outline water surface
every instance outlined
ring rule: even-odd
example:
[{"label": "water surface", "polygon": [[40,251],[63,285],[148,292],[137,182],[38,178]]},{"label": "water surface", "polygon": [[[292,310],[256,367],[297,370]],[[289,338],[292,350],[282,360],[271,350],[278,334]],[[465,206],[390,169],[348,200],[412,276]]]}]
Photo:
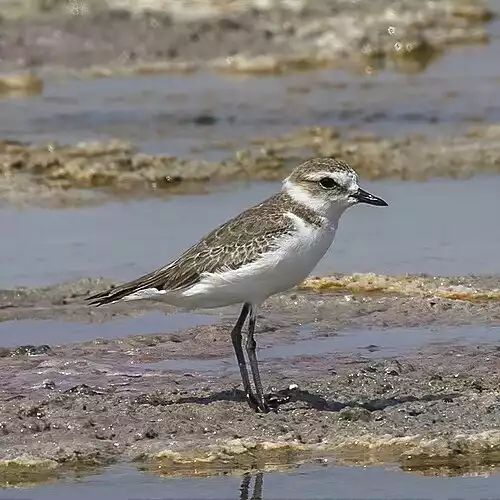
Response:
[{"label": "water surface", "polygon": [[454,130],[477,121],[499,122],[500,118],[498,94],[500,35],[500,21],[495,21],[488,26],[491,38],[491,44],[452,48],[422,72],[407,74],[387,70],[366,75],[330,69],[305,72],[282,76],[252,77],[219,75],[205,72],[185,75],[174,74],[132,77],[115,77],[91,80],[66,79],[54,80],[47,79],[43,94],[22,99],[1,99],[0,138],[39,142],[56,140],[62,143],[119,138],[133,142],[146,152],[219,159],[231,153],[213,146],[198,153],[198,147],[215,142],[234,141],[235,145],[244,145],[251,137],[270,137],[305,126],[317,125],[365,128],[386,134],[397,134],[415,131],[434,133]]},{"label": "water surface", "polygon": [[0,489],[0,499],[31,500],[57,500],[61,499],[86,500],[91,497],[113,500],[249,500],[299,500],[341,499],[428,500],[479,500],[496,499],[500,490],[500,475],[484,473],[467,477],[435,477],[416,475],[403,472],[394,467],[303,466],[284,472],[273,472],[246,478],[235,476],[220,476],[205,478],[164,478],[140,472],[129,466],[122,465],[112,467],[99,474],[84,477],[77,481],[69,481],[23,489]]},{"label": "water surface", "polygon": [[121,338],[130,335],[164,334],[168,332],[189,328],[202,324],[213,324],[218,318],[214,315],[189,313],[165,314],[157,312],[150,312],[133,318],[128,317],[115,319],[105,322],[96,322],[82,323],[51,320],[20,320],[0,322],[0,347],[14,347],[25,344],[43,344],[56,345],[67,344],[95,339],[108,339]]},{"label": "water surface", "polygon": [[[175,197],[163,200],[149,199],[124,203],[110,203],[96,207],[54,210],[31,208],[20,211],[4,208],[0,209],[0,226],[2,230],[0,289],[21,285],[43,285],[89,276],[105,276],[121,280],[130,279],[164,265],[222,222],[280,189],[280,183],[251,183],[229,191],[208,195]],[[365,187],[388,201],[389,207],[380,208],[362,205],[349,209],[342,218],[334,245],[315,269],[314,274],[337,272],[426,273],[441,275],[493,274],[499,273],[500,226],[497,219],[500,212],[500,176],[482,176],[463,181],[437,180],[430,183],[385,181],[376,183],[364,182]]]},{"label": "water surface", "polygon": [[[416,328],[376,328],[351,330],[347,329],[321,337],[313,337],[311,325],[305,325],[300,328],[298,338],[292,339],[287,343],[280,343],[258,348],[258,356],[260,362],[279,359],[306,356],[316,356],[321,357],[333,354],[333,356],[354,355],[370,359],[397,357],[407,354],[412,351],[431,346],[446,346],[453,347],[480,344],[489,344],[498,342],[500,338],[500,326],[478,325],[458,327]],[[168,359],[141,365],[143,368],[173,371],[206,372],[220,372],[229,370],[236,373],[238,369],[233,356],[227,358],[203,360],[195,359]]]}]

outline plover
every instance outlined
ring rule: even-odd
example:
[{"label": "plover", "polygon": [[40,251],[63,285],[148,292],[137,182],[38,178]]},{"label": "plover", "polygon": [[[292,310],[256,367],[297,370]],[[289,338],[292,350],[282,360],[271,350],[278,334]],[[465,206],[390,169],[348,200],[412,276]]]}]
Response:
[{"label": "plover", "polygon": [[[248,403],[256,412],[269,412],[269,399],[265,396],[259,372],[254,334],[258,309],[267,298],[274,294],[285,291],[301,283],[318,263],[333,242],[341,215],[349,207],[359,203],[381,206],[388,206],[385,201],[360,188],[356,172],[346,162],[332,158],[318,158],[309,160],[296,167],[283,182],[281,191],[257,205],[251,207],[211,232],[171,263],[137,279],[88,298],[90,303],[98,306],[115,302],[142,299],[159,300],[184,309],[213,308],[236,304],[243,304],[241,312],[231,333],[231,337]],[[242,329],[249,315],[248,330],[245,344],[255,388],[252,389],[242,344]]]}]

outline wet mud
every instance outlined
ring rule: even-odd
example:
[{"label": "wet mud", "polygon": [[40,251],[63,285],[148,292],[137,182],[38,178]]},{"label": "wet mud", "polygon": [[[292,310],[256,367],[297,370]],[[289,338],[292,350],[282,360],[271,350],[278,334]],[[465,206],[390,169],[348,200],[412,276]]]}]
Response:
[{"label": "wet mud", "polygon": [[[219,310],[216,323],[165,333],[159,320],[157,333],[122,336],[118,330],[115,337],[48,346],[40,335],[40,343],[2,348],[0,362],[3,376],[0,382],[0,430],[3,444],[0,458],[10,481],[34,468],[52,476],[65,468],[102,465],[119,460],[133,460],[139,467],[162,474],[208,474],[331,457],[339,463],[373,463],[398,462],[403,468],[482,467],[500,462],[500,408],[498,392],[500,373],[498,279],[494,277],[358,277],[335,276],[327,279],[305,282],[312,290],[295,290],[268,300],[261,312],[258,331],[262,375],[267,389],[279,393],[284,399],[277,412],[264,415],[250,412],[242,392],[228,332],[237,313],[236,307]],[[117,305],[91,310],[81,300],[88,292],[110,284],[105,280],[88,280],[38,289],[21,289],[1,292],[0,319],[15,332],[15,320],[48,319],[97,323],[154,309],[166,312],[165,321],[173,310],[166,306]],[[441,290],[460,290],[460,294],[442,294]],[[460,341],[455,340],[455,327],[460,327]]]},{"label": "wet mud", "polygon": [[282,73],[332,64],[363,67],[368,60],[378,65],[404,66],[404,60],[410,60],[424,66],[450,44],[484,42],[488,40],[485,24],[493,18],[493,13],[486,3],[466,0],[441,0],[433,2],[414,2],[410,0],[364,0],[355,4],[342,0],[318,2],[286,2],[278,0],[269,2],[208,0],[193,2],[181,2],[165,0],[149,2],[123,2],[91,0],[57,1],[52,2],[12,0],[2,12],[2,39],[0,46],[5,67],[59,67],[67,69],[95,68],[90,72],[101,75],[125,72],[187,71],[206,66],[223,71],[254,73]]},{"label": "wet mud", "polygon": [[212,161],[142,153],[129,144],[120,141],[80,143],[74,146],[59,145],[55,142],[41,145],[32,145],[10,140],[0,141],[0,190],[5,201],[13,203],[53,204],[99,202],[111,196],[138,196],[154,193],[182,194],[204,192],[231,181],[265,180],[269,181],[282,179],[298,164],[311,156],[340,157],[349,162],[364,179],[376,179],[423,180],[437,177],[466,178],[479,174],[500,172],[499,126],[495,125],[478,125],[464,135],[444,136],[431,140],[423,135],[414,134],[400,138],[386,138],[371,134],[341,134],[337,129],[321,127],[306,128],[280,137],[252,139],[250,148],[240,150],[222,161]]}]

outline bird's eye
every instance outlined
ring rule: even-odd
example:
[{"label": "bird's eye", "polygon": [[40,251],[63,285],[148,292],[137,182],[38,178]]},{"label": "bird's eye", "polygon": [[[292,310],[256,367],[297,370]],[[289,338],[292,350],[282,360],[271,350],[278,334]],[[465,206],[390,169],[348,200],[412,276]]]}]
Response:
[{"label": "bird's eye", "polygon": [[319,182],[322,187],[326,189],[331,189],[335,187],[336,186],[336,182],[330,177],[325,177],[321,179],[320,180]]}]

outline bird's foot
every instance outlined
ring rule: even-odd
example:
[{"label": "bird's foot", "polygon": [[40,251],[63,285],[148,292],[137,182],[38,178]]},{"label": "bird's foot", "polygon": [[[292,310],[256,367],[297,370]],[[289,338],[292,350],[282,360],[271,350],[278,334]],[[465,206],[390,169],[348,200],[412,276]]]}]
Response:
[{"label": "bird's foot", "polygon": [[281,391],[276,391],[265,395],[265,399],[268,406],[271,410],[277,411],[279,406],[285,404],[291,400],[291,396],[289,390],[279,390]]},{"label": "bird's foot", "polygon": [[291,398],[288,390],[284,390],[271,393],[264,395],[263,400],[259,400],[253,393],[247,393],[247,400],[249,405],[255,412],[260,413],[269,413],[270,411],[277,412],[279,406],[288,402]]},{"label": "bird's foot", "polygon": [[265,400],[261,401],[252,393],[247,393],[246,395],[247,401],[250,407],[251,408],[257,413],[267,413],[271,410],[269,406]]}]

